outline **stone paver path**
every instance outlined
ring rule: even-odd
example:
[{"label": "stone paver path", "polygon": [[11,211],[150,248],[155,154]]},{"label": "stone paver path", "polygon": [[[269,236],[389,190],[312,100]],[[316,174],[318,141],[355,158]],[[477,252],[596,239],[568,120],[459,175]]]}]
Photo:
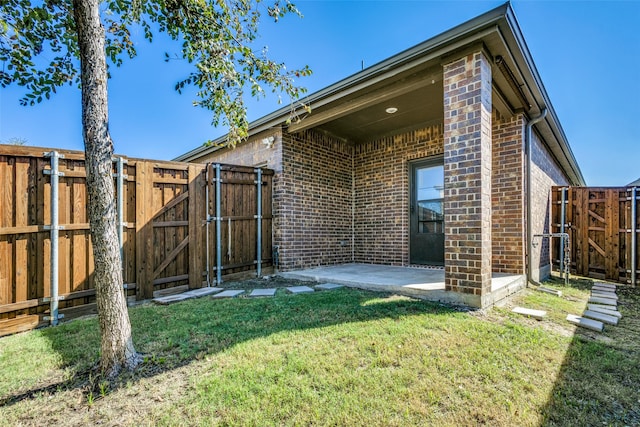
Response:
[{"label": "stone paver path", "polygon": [[582,315],[582,317],[571,315],[566,316],[568,321],[582,327],[600,332],[604,329],[604,324],[617,325],[622,316],[617,310],[618,300],[616,293],[616,285],[604,283],[595,283],[592,287],[591,294],[588,300],[587,308]]},{"label": "stone paver path", "polygon": [[[219,299],[236,297],[245,293],[245,289],[225,289],[217,287],[207,287],[203,288],[195,289],[179,294],[175,294],[152,299],[154,303],[165,305],[190,299],[211,295],[211,298]],[[311,293],[317,290],[331,290],[344,287],[341,285],[332,283],[317,284],[314,289],[308,286],[294,286],[286,288],[287,292],[292,294]],[[248,296],[251,297],[274,297],[278,288],[264,288],[262,289],[253,289]]]}]

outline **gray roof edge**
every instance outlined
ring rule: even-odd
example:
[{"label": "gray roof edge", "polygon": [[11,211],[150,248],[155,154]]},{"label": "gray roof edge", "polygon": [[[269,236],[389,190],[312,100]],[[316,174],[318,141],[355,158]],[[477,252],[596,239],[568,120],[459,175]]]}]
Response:
[{"label": "gray roof edge", "polygon": [[[403,51],[336,82],[305,97],[308,103],[317,102],[321,100],[380,74],[384,73],[398,66],[424,54],[429,51],[439,47],[443,47],[461,38],[472,34],[490,26],[505,16],[511,8],[508,2],[469,20]],[[280,125],[290,115],[291,107],[287,106],[277,110],[254,121],[249,124],[249,136],[276,125]],[[224,142],[226,134],[215,139],[211,145],[207,146],[203,145],[175,158],[176,161],[189,161],[206,155],[219,149],[218,144]]]},{"label": "gray roof edge", "polygon": [[548,109],[548,114],[545,120],[558,140],[561,149],[566,158],[568,165],[574,173],[575,184],[585,186],[586,182],[572,150],[570,146],[566,135],[550,99],[527,44],[520,26],[510,3],[506,3],[507,8],[505,16],[508,24],[510,25],[512,34],[515,36],[518,47],[523,56],[529,72],[534,80],[534,88],[537,89],[542,100],[542,105],[536,100],[536,109],[541,110],[543,106]]},{"label": "gray roof edge", "polygon": [[[555,136],[566,159],[566,164],[573,173],[573,184],[585,185],[585,180],[545,88],[528,47],[510,2],[507,2],[495,8],[431,38],[377,63],[322,89],[306,97],[306,103],[315,103],[391,70],[403,64],[408,63],[432,50],[445,47],[463,38],[468,37],[501,21],[506,22],[516,41],[517,47],[521,53],[532,80],[531,92],[537,97],[535,108],[539,110],[543,107],[547,108],[549,113],[545,121]],[[281,125],[290,115],[292,106],[288,105],[249,123],[249,137],[272,127]],[[175,158],[174,161],[191,161],[204,156],[218,150],[228,136],[222,135],[214,140],[212,145],[203,145]]]},{"label": "gray roof edge", "polygon": [[627,187],[632,187],[637,186],[635,187],[640,187],[640,178],[638,178],[638,179],[628,184],[627,183]]}]

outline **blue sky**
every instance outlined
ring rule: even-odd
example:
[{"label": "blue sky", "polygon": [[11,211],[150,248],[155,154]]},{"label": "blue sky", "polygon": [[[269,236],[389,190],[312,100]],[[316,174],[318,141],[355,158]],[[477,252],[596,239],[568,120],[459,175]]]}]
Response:
[{"label": "blue sky", "polygon": [[[541,77],[588,184],[606,186],[624,185],[640,177],[640,1],[513,1],[512,5]],[[276,24],[263,21],[260,44],[268,46],[271,57],[294,69],[308,64],[315,73],[299,82],[311,93],[361,70],[362,61],[369,66],[502,4],[502,1],[299,1],[294,1],[304,15],[303,20],[290,15]],[[177,52],[180,47],[158,36],[152,44],[140,40],[138,57],[115,70],[109,84],[110,128],[117,153],[133,157],[171,159],[225,133],[225,128],[212,128],[210,112],[192,106],[193,92],[179,95],[173,90],[175,83],[189,70],[179,61],[164,63],[164,51]],[[0,89],[0,142],[14,137],[27,139],[28,145],[82,150],[80,95],[78,89],[65,87],[50,100],[34,107],[20,107],[18,100],[23,92],[19,87]],[[257,119],[277,109],[276,98],[272,97],[247,103],[250,121]]]}]

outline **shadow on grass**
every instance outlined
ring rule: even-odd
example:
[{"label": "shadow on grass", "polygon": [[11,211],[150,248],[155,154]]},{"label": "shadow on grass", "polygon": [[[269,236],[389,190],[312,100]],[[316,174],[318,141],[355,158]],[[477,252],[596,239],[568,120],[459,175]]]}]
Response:
[{"label": "shadow on grass", "polygon": [[[130,314],[136,350],[145,355],[145,361],[135,372],[125,373],[108,385],[109,392],[129,383],[175,369],[210,355],[218,353],[243,342],[285,331],[303,330],[353,322],[362,322],[384,318],[394,319],[417,314],[452,314],[455,309],[435,303],[352,289],[342,289],[301,295],[288,295],[280,294],[273,298],[252,299],[244,298],[217,300],[206,298],[191,300],[167,306],[146,305],[130,309]],[[105,393],[104,384],[100,380],[95,364],[99,356],[100,338],[96,319],[79,320],[54,328],[49,328],[36,332],[43,334],[51,343],[53,349],[61,356],[63,365],[70,371],[69,379],[37,387],[0,398],[0,405],[11,405],[42,394],[68,390],[81,389],[86,396]]]},{"label": "shadow on grass", "polygon": [[640,398],[638,393],[640,381],[640,289],[619,287],[617,293],[620,299],[619,310],[623,316],[617,326],[606,325],[603,334],[577,331],[567,352],[552,393],[544,410],[544,426],[581,425],[585,426],[606,425],[640,425]]}]

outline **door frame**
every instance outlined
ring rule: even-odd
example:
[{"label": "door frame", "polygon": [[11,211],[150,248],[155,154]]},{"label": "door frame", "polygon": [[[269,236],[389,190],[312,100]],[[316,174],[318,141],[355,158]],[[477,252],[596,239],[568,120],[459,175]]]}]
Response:
[{"label": "door frame", "polygon": [[444,166],[444,153],[432,156],[412,160],[408,162],[408,167],[409,183],[408,190],[409,194],[407,210],[408,227],[407,231],[408,241],[408,260],[410,265],[412,265],[411,261],[412,257],[411,237],[412,231],[411,214],[412,216],[412,208],[417,203],[415,187],[416,184],[415,179],[415,170],[419,168],[440,166]]}]

